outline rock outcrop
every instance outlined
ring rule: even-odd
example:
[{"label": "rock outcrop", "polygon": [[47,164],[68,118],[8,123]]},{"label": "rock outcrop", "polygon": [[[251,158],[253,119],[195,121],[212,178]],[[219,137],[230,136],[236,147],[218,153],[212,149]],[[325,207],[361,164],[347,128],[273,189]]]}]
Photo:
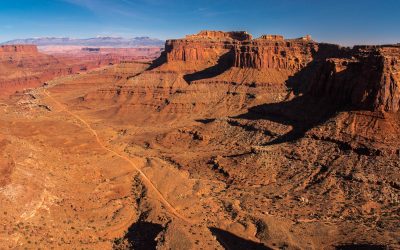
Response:
[{"label": "rock outcrop", "polygon": [[[400,46],[396,45],[374,46],[356,46],[352,49],[332,44],[318,43],[312,40],[310,35],[295,39],[285,39],[280,35],[263,35],[259,38],[253,40],[251,35],[245,32],[202,31],[198,34],[188,36],[184,39],[168,40],[166,44],[166,61],[170,66],[177,62],[186,63],[177,70],[184,68],[188,71],[199,71],[205,69],[195,77],[186,77],[191,82],[202,79],[216,78],[222,74],[224,79],[232,82],[249,84],[253,82],[264,83],[277,83],[286,84],[301,75],[301,80],[290,87],[294,89],[302,89],[302,94],[307,94],[342,106],[346,105],[350,108],[377,111],[395,112],[399,110],[399,74]],[[227,78],[227,75],[235,75],[237,79]],[[196,64],[196,68],[189,65]],[[237,73],[242,71],[247,73]]]},{"label": "rock outcrop", "polygon": [[25,88],[34,87],[51,78],[58,75],[70,73],[56,58],[38,52],[37,47],[33,45],[2,45],[0,48],[0,86],[1,94],[9,94],[17,90]]},{"label": "rock outcrop", "polygon": [[299,38],[299,39],[284,40],[283,36],[273,35],[264,35],[257,39],[240,43],[234,48],[235,58],[234,67],[245,68],[252,68],[260,70],[267,69],[287,69],[297,71],[305,67],[307,64],[313,60],[313,54],[316,50],[318,45],[311,40]]},{"label": "rock outcrop", "polygon": [[23,53],[37,53],[38,51],[37,47],[34,45],[1,45],[0,48],[0,53],[16,53],[14,52]]},{"label": "rock outcrop", "polygon": [[327,98],[330,102],[355,109],[375,111],[397,112],[400,107],[400,65],[400,46],[356,46],[351,52],[349,57],[343,58],[330,58],[323,62],[314,69],[314,77],[309,79],[308,93],[317,98]]},{"label": "rock outcrop", "polygon": [[[279,35],[264,35],[254,40],[251,35],[245,32],[202,31],[198,34],[186,36],[185,38],[166,41],[165,52],[150,68],[137,76],[129,78],[126,84],[120,87],[89,93],[87,100],[98,102],[110,100],[121,105],[121,110],[126,113],[146,110],[162,113],[167,117],[175,117],[185,115],[203,115],[234,114],[253,106],[268,103],[279,102],[300,96],[304,99],[314,99],[338,106],[337,111],[344,106],[349,109],[396,112],[399,106],[398,81],[398,46],[368,47],[356,47],[352,49],[333,44],[320,43],[313,41],[309,35],[294,39],[287,39]],[[287,94],[293,90],[294,95]]]},{"label": "rock outcrop", "polygon": [[229,32],[217,31],[213,31],[205,30],[203,31],[202,31],[197,34],[192,35],[188,35],[187,34],[186,39],[211,39],[216,40],[214,39],[227,40],[234,40],[241,41],[252,40],[252,35],[248,33],[245,31],[235,31]]}]

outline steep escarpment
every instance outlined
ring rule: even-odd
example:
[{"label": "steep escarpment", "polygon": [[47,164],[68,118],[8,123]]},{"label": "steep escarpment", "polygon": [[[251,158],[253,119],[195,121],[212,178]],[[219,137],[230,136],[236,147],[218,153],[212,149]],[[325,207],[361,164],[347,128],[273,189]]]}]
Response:
[{"label": "steep escarpment", "polygon": [[[110,117],[115,115],[123,120],[138,123],[157,121],[164,121],[182,123],[196,119],[230,117],[243,117],[259,120],[265,119],[284,124],[290,128],[279,137],[275,137],[270,143],[281,143],[296,140],[306,136],[322,139],[329,135],[336,142],[355,149],[360,148],[396,153],[396,140],[391,135],[399,131],[396,115],[399,108],[399,49],[398,45],[378,46],[359,46],[348,48],[332,44],[319,43],[312,40],[310,36],[293,39],[286,39],[278,35],[264,35],[256,39],[244,32],[227,33],[203,31],[196,35],[190,35],[185,38],[167,41],[165,53],[154,63],[148,69],[120,80],[118,85],[97,90],[87,94],[84,100],[89,105],[110,104],[113,108],[107,111]],[[314,129],[322,125],[322,134]],[[350,112],[345,115],[337,116],[341,112]]]},{"label": "steep escarpment", "polygon": [[279,35],[264,35],[256,39],[246,32],[203,31],[195,35],[189,35],[183,39],[167,40],[166,45],[166,62],[170,63],[178,61],[182,61],[186,63],[194,62],[206,64],[218,62],[220,64],[228,65],[228,67],[251,68],[260,70],[265,69],[282,69],[299,70],[312,60],[314,55],[318,50],[318,44],[312,41],[310,36],[306,36],[298,39],[285,39]]},{"label": "steep escarpment", "polygon": [[[223,64],[232,65],[233,57],[232,49],[234,48],[235,44],[242,40],[250,40],[252,36],[245,32],[231,32],[209,31],[203,31],[195,35],[189,35],[184,39],[167,40],[165,47],[165,61],[170,64],[170,68],[174,68],[182,70],[182,66],[187,70],[200,70],[214,65],[218,63]],[[185,65],[181,65],[183,61]]]},{"label": "steep escarpment", "polygon": [[129,106],[142,107],[174,117],[184,114],[214,115],[230,113],[234,114],[253,106],[280,101],[302,95],[301,99],[322,100],[327,105],[337,106],[337,110],[344,108],[349,109],[396,112],[399,106],[398,73],[398,46],[359,47],[351,48],[341,47],[337,45],[315,42],[309,36],[293,39],[287,39],[279,35],[264,35],[254,40],[250,34],[244,32],[203,31],[195,35],[189,35],[182,39],[167,40],[163,54],[148,69],[135,77],[130,77],[119,89],[107,90],[107,95],[102,91],[90,95],[93,100],[103,101],[110,98],[129,114]]},{"label": "steep escarpment", "polygon": [[56,76],[59,75],[71,73],[69,69],[54,57],[40,53],[39,53],[35,45],[2,45],[0,51],[0,86],[2,94],[11,93],[16,90],[31,87],[37,86],[43,82]]},{"label": "steep escarpment", "polygon": [[0,48],[0,53],[12,53],[16,52],[23,53],[37,53],[38,51],[37,47],[34,45],[1,45]]},{"label": "steep escarpment", "polygon": [[264,35],[259,38],[251,41],[242,42],[237,46],[235,46],[235,58],[234,67],[245,68],[252,68],[260,70],[273,69],[286,69],[294,71],[300,70],[313,60],[313,55],[318,47],[317,43],[313,42],[309,36],[298,39],[284,40],[283,36],[273,35]]},{"label": "steep escarpment", "polygon": [[[311,41],[309,37],[287,41],[283,40],[277,44],[273,39],[266,36],[261,38],[262,42],[252,41],[252,36],[245,32],[203,31],[195,35],[190,35],[183,39],[167,40],[164,54],[147,70],[134,78],[129,78],[121,89],[109,90],[104,90],[91,94],[89,99],[103,101],[111,98],[112,102],[118,103],[124,112],[134,111],[138,108],[143,108],[163,114],[167,117],[175,117],[183,115],[208,115],[234,113],[253,105],[260,104],[264,101],[272,102],[282,99],[286,94],[284,82],[299,68],[312,58],[315,43]],[[269,70],[265,72],[251,65],[244,59],[239,59],[252,53],[241,52],[247,45],[261,42],[265,47],[265,53],[260,57],[261,65],[270,66]],[[289,62],[293,61],[293,67],[288,66]],[[293,49],[289,46],[298,46]]]},{"label": "steep escarpment", "polygon": [[364,110],[377,111],[396,112],[399,110],[400,98],[400,85],[399,76],[400,68],[399,64],[400,58],[400,46],[357,46],[350,53],[351,57],[341,58],[330,58],[323,62],[314,69],[314,77],[309,78],[313,81],[308,82],[308,91],[312,96],[326,98],[331,102],[342,105],[346,105],[351,108]]}]

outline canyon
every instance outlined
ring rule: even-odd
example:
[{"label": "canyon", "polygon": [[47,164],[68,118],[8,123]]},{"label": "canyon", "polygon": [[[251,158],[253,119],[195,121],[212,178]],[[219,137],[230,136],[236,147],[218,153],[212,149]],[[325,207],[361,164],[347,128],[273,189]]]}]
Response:
[{"label": "canyon", "polygon": [[164,41],[155,38],[145,37],[123,38],[125,37],[96,36],[98,37],[86,38],[81,38],[59,37],[43,37],[20,39],[16,39],[5,42],[0,44],[1,45],[37,45],[41,50],[43,47],[54,46],[71,46],[94,47],[119,48],[136,48],[159,47],[163,47]]},{"label": "canyon", "polygon": [[41,85],[45,82],[59,76],[72,74],[76,74],[104,66],[110,65],[127,61],[147,61],[158,57],[160,53],[160,48],[94,48],[74,46],[75,47],[57,46],[47,46],[39,51],[36,45],[28,45],[0,45],[0,95],[7,95],[16,91],[31,87],[37,87]]},{"label": "canyon", "polygon": [[62,48],[52,47],[40,52],[33,45],[1,45],[0,50],[0,202],[0,243],[7,248],[164,249],[397,249],[400,243],[399,213],[400,183],[400,44],[351,47],[315,42],[310,35],[289,40],[280,35],[263,35],[257,38],[246,32],[201,31],[197,34],[166,41],[165,48],[112,48],[71,46]]}]

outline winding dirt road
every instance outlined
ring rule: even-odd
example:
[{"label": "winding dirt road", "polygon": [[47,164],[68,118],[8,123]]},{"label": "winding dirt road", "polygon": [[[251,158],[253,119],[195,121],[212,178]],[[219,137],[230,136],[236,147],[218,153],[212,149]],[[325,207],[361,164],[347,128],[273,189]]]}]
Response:
[{"label": "winding dirt road", "polygon": [[78,120],[86,126],[88,130],[92,133],[95,138],[97,142],[103,149],[124,160],[127,162],[139,173],[147,187],[153,189],[160,200],[174,216],[190,224],[194,224],[194,222],[190,220],[178,212],[176,208],[167,200],[156,186],[152,182],[146,174],[140,169],[136,165],[132,160],[125,156],[107,147],[100,139],[97,133],[91,126],[91,125],[78,115],[68,110],[63,104],[58,101],[52,96],[50,94],[45,88],[43,93],[48,97],[63,111],[74,117],[74,118]]}]

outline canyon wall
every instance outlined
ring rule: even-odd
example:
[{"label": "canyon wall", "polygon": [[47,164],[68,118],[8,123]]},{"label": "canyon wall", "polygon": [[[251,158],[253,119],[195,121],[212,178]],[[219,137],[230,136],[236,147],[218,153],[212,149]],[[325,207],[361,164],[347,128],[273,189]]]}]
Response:
[{"label": "canyon wall", "polygon": [[264,35],[257,39],[252,39],[252,36],[246,32],[203,31],[195,35],[189,35],[182,39],[167,40],[165,49],[167,57],[167,62],[182,61],[186,62],[197,61],[218,61],[223,54],[230,53],[232,54],[230,63],[232,67],[263,69],[269,68],[282,69],[289,69],[298,70],[303,67],[312,60],[313,55],[318,49],[318,44],[312,41],[310,36],[306,36],[298,39],[285,39],[279,35]]},{"label": "canyon wall", "polygon": [[167,62],[174,62],[178,61],[185,62],[208,63],[216,62],[223,54],[229,52],[233,48],[233,44],[228,40],[222,42],[221,40],[205,39],[197,39],[173,40],[167,40],[165,48]]},{"label": "canyon wall", "polygon": [[250,41],[246,41],[238,44],[234,49],[235,59],[233,67],[246,68],[252,68],[261,70],[266,69],[287,69],[297,71],[306,66],[313,58],[313,52],[317,49],[317,44],[310,40],[302,39],[284,40],[283,36],[273,35],[265,35],[260,38]]},{"label": "canyon wall", "polygon": [[[280,35],[264,35],[254,40],[251,35],[245,32],[202,31],[198,34],[187,36],[183,39],[170,40],[166,41],[166,59],[167,65],[176,62],[195,63],[209,69],[198,74],[204,77],[187,78],[193,84],[193,79],[198,81],[202,79],[221,79],[238,83],[250,82],[287,84],[295,82],[290,87],[314,98],[327,100],[328,102],[349,108],[379,111],[395,112],[399,110],[399,75],[400,45],[368,46],[356,46],[352,49],[333,44],[319,43],[313,41],[309,35],[295,39],[285,39]],[[235,77],[231,77],[234,73]]]},{"label": "canyon wall", "polygon": [[33,45],[4,45],[0,47],[0,94],[10,94],[17,90],[37,86],[50,79],[58,75],[70,73],[56,58],[38,52],[37,47]]},{"label": "canyon wall", "polygon": [[[120,86],[99,90],[86,96],[86,101],[91,101],[99,105],[110,102],[117,106],[116,113],[128,118],[130,113],[135,114],[135,120],[139,120],[137,113],[153,113],[158,120],[171,118],[177,120],[183,116],[216,117],[220,115],[236,115],[252,107],[273,103],[278,107],[280,103],[289,102],[293,99],[300,99],[321,101],[321,106],[334,105],[337,110],[345,109],[396,112],[399,105],[398,82],[398,46],[368,47],[348,48],[333,44],[319,43],[312,40],[310,36],[293,39],[287,39],[279,35],[265,35],[255,39],[246,32],[203,31],[198,34],[186,36],[185,38],[166,41],[164,53],[148,69],[137,75],[127,77],[125,83]],[[143,116],[144,121],[150,116]]]},{"label": "canyon wall", "polygon": [[252,40],[252,35],[248,33],[245,31],[234,31],[230,32],[216,31],[202,30],[204,31],[201,31],[197,34],[192,35],[188,35],[187,34],[186,39],[190,40],[195,39],[211,39],[216,40],[214,39],[231,40],[244,41],[248,40]]},{"label": "canyon wall", "polygon": [[376,111],[397,112],[400,107],[400,68],[399,64],[400,60],[400,46],[357,46],[350,53],[351,56],[346,58],[330,58],[325,61],[320,63],[313,73],[313,77],[309,78],[308,92],[315,98],[325,98],[332,103],[356,109],[365,110]]},{"label": "canyon wall", "polygon": [[0,53],[16,53],[14,52],[23,53],[37,53],[38,51],[37,47],[34,45],[1,45],[0,48]]}]

